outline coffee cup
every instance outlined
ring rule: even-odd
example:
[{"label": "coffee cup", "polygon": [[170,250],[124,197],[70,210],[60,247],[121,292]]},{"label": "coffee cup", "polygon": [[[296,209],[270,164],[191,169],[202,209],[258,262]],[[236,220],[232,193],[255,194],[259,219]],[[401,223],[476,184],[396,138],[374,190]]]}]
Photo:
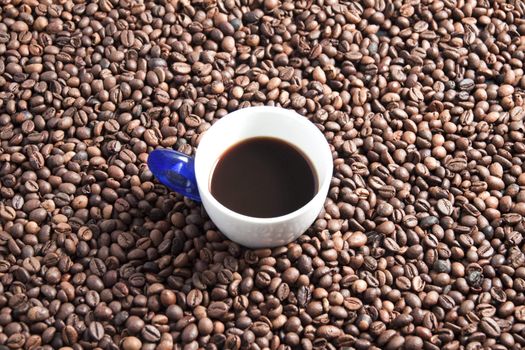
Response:
[{"label": "coffee cup", "polygon": [[[194,158],[170,149],[157,149],[151,152],[148,159],[148,166],[157,179],[171,190],[186,196],[193,200],[202,202],[207,213],[219,230],[231,240],[250,248],[274,247],[284,245],[294,240],[304,233],[318,216],[324,204],[331,180],[333,169],[332,153],[327,141],[321,131],[306,118],[291,110],[278,107],[263,106],[240,109],[226,115],[213,124],[201,138]],[[317,180],[315,193],[308,202],[292,212],[273,217],[256,217],[242,214],[226,207],[212,194],[211,186],[214,169],[222,155],[233,146],[248,139],[266,137],[281,140],[293,146],[307,157]]]}]

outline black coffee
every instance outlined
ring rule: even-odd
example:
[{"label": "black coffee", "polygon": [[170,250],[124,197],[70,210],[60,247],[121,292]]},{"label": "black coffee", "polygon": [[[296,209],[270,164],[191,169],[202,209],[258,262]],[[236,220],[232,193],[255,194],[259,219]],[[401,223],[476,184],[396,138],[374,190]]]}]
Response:
[{"label": "black coffee", "polygon": [[221,204],[234,211],[249,216],[263,218],[281,216],[292,212],[302,207],[314,197],[317,191],[317,178],[309,160],[298,149],[286,142],[275,138],[267,137],[257,137],[245,140],[232,146],[221,155],[213,171],[211,182],[211,193]]}]

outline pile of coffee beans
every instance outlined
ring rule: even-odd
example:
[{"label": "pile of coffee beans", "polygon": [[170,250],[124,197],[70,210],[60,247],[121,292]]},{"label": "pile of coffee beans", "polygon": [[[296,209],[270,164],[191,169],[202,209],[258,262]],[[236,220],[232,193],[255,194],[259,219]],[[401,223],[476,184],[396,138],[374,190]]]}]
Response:
[{"label": "pile of coffee beans", "polygon": [[[524,120],[525,2],[521,0],[348,0],[101,0],[88,2],[67,0],[2,0],[0,8],[0,349],[272,349],[467,349],[520,349],[525,347],[525,165]],[[325,207],[312,227],[295,242],[275,249],[248,250],[224,238],[199,205],[168,190],[154,179],[146,164],[149,151],[166,146],[192,155],[206,129],[228,112],[252,105],[278,105],[295,110],[316,124],[330,142],[334,160],[334,173]]]}]

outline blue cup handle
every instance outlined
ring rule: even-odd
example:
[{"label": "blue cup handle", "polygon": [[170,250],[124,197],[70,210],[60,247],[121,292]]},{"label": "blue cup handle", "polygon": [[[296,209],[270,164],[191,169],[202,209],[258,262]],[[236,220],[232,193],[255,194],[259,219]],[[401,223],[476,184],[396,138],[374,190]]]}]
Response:
[{"label": "blue cup handle", "polygon": [[194,164],[194,158],[173,150],[167,149],[158,149],[150,152],[147,163],[151,171],[159,181],[173,191],[181,194],[195,201],[201,201],[196,180]]}]

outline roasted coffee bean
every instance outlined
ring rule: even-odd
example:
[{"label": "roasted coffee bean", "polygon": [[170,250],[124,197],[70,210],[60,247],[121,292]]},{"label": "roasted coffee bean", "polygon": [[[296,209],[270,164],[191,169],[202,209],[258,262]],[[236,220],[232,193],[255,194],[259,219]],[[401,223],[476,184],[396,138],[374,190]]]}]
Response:
[{"label": "roasted coffee bean", "polygon": [[270,326],[264,322],[258,321],[254,323],[253,323],[250,329],[257,337],[262,337],[269,333],[270,331]]},{"label": "roasted coffee bean", "polygon": [[88,332],[91,338],[92,339],[96,341],[100,341],[104,335],[104,329],[103,325],[99,322],[94,322],[90,323],[88,327]]},{"label": "roasted coffee bean", "polygon": [[338,338],[342,333],[340,329],[335,326],[331,325],[323,325],[318,328],[318,329],[316,333],[317,336],[321,338],[332,339]]},{"label": "roasted coffee bean", "polygon": [[142,330],[141,334],[143,339],[147,341],[148,342],[155,342],[159,341],[161,337],[161,333],[160,332],[155,326],[151,325],[146,325]]},{"label": "roasted coffee bean", "polygon": [[229,307],[226,303],[219,301],[215,301],[217,302],[213,302],[208,306],[207,311],[209,317],[217,319],[221,319],[228,311]]},{"label": "roasted coffee bean", "polygon": [[123,350],[140,350],[142,347],[142,343],[139,338],[133,337],[126,337],[122,339],[121,345]]},{"label": "roasted coffee bean", "polygon": [[490,317],[485,317],[481,319],[480,324],[480,328],[490,337],[496,337],[500,336],[501,332],[500,326],[498,324],[494,318]]},{"label": "roasted coffee bean", "polygon": [[31,308],[27,311],[27,315],[30,320],[34,322],[43,321],[47,319],[50,315],[49,310],[43,307],[36,306]]},{"label": "roasted coffee bean", "polygon": [[75,344],[78,340],[78,335],[77,331],[73,326],[69,325],[62,330],[62,340],[65,344],[70,345],[71,345]]},{"label": "roasted coffee bean", "polygon": [[[199,333],[197,326],[193,323],[192,323],[185,327],[182,333],[182,341],[185,343],[189,343],[193,341],[198,337]],[[206,332],[203,333],[207,334],[211,334],[211,330],[205,329]]]}]

